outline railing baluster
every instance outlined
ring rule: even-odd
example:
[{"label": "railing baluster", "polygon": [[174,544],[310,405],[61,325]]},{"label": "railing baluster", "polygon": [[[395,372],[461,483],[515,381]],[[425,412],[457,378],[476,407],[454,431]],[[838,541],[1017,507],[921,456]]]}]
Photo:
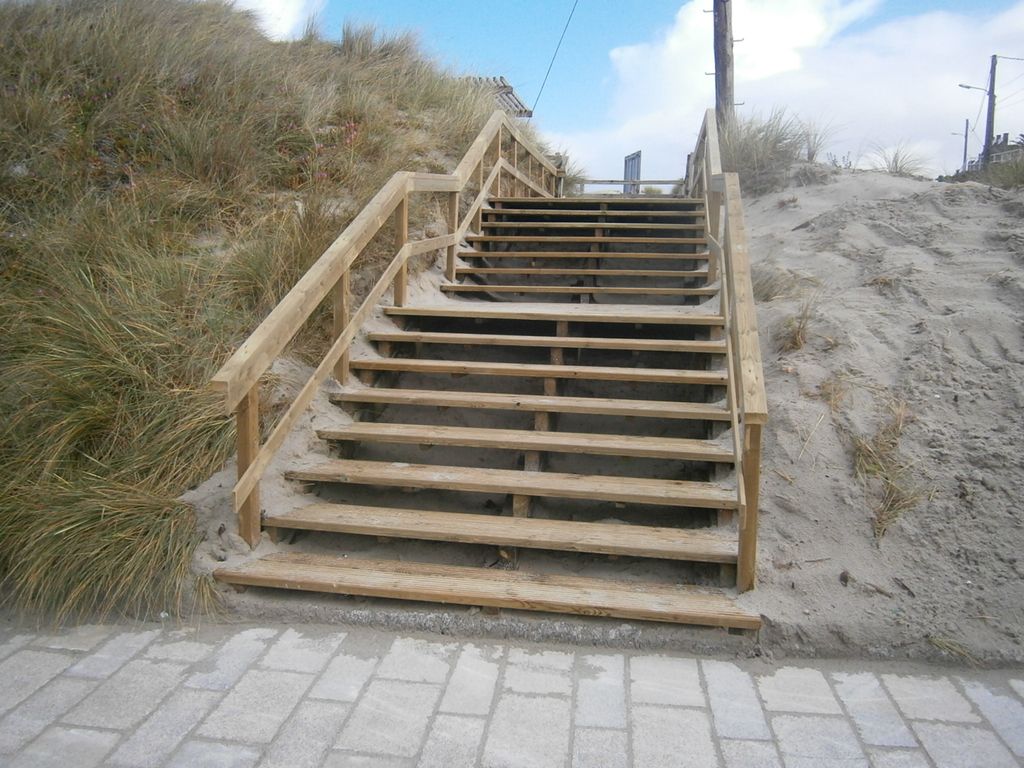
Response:
[{"label": "railing baluster", "polygon": [[[350,282],[350,269],[344,272],[334,289],[333,296],[333,339],[339,338],[345,330],[350,319],[351,311]],[[342,385],[346,384],[349,376],[349,354],[347,350],[340,358],[334,368],[334,377]]]},{"label": "railing baluster", "polygon": [[[400,250],[408,241],[408,194],[405,194],[399,202],[393,215],[395,231],[394,236],[395,249]],[[394,293],[393,302],[396,307],[404,306],[407,297],[408,267],[407,261],[404,261],[400,267],[394,282]]]},{"label": "railing baluster", "polygon": [[[458,192],[451,192],[448,196],[447,225],[449,235],[455,234],[459,226],[459,214],[460,196]],[[446,278],[450,281],[454,281],[455,277],[455,259],[457,243],[453,243],[447,247],[446,254]]]},{"label": "railing baluster", "polygon": [[[259,403],[259,384],[257,381],[240,402],[236,414],[237,448],[237,475],[240,479],[255,460],[260,448]],[[261,527],[260,488],[258,482],[238,507],[239,534],[252,548],[259,544]]]}]

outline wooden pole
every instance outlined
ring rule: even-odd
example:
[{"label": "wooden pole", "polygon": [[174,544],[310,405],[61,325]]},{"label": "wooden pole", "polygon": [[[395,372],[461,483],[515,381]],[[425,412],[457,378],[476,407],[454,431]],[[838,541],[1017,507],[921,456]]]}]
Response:
[{"label": "wooden pole", "polygon": [[759,489],[761,458],[762,428],[760,424],[747,423],[743,426],[744,438],[742,466],[746,505],[740,520],[739,539],[739,552],[737,570],[737,589],[741,592],[749,590],[755,586],[756,574],[757,541],[759,510]]},{"label": "wooden pole", "polygon": [[[236,413],[237,451],[237,473],[239,480],[255,460],[260,448],[259,409],[259,385],[257,382],[248,392],[239,404]],[[253,548],[259,544],[261,527],[260,491],[258,482],[238,507],[239,535]]]},{"label": "wooden pole", "polygon": [[994,127],[996,95],[995,91],[997,62],[999,56],[992,54],[991,59],[989,84],[988,93],[988,106],[986,123],[985,140],[983,154],[983,166],[986,170],[991,162],[992,147],[994,136]]},{"label": "wooden pole", "polygon": [[713,0],[715,77],[716,91],[716,112],[720,129],[725,129],[733,122],[735,100],[734,91],[733,43],[731,11],[731,0]]},{"label": "wooden pole", "polygon": [[[394,219],[395,233],[394,242],[396,251],[401,250],[406,244],[408,240],[408,195],[404,195],[399,202],[393,215]],[[404,306],[407,296],[408,265],[406,260],[402,264],[395,278],[394,287],[394,306],[399,307]]]}]

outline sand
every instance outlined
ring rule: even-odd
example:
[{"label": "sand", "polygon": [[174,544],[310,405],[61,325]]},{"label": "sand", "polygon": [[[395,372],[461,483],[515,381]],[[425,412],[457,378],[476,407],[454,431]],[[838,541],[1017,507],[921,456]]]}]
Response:
[{"label": "sand", "polygon": [[[248,616],[359,620],[426,628],[495,634],[526,632],[552,639],[582,638],[589,642],[657,645],[745,654],[933,659],[961,655],[990,664],[1024,661],[1023,531],[1019,507],[1024,481],[1021,457],[1024,395],[1024,196],[971,184],[949,185],[870,172],[826,172],[801,175],[828,181],[745,201],[756,278],[782,276],[789,295],[762,300],[758,308],[770,411],[764,456],[758,589],[741,597],[742,604],[765,615],[765,628],[753,639],[601,620],[518,616],[487,617],[468,609],[254,591],[224,594],[228,606]],[[854,436],[872,436],[902,402],[904,417],[898,447],[901,485],[919,499],[877,538],[872,519],[883,493],[880,480],[856,476],[853,458]],[[328,447],[316,438],[313,430],[348,423],[348,416],[321,394],[271,465],[263,485],[263,508],[285,511],[309,501],[301,486],[281,480],[282,471],[328,457]],[[239,562],[252,556],[235,534],[228,498],[235,467],[228,466],[185,497],[196,507],[205,540],[196,553],[196,570],[205,574],[224,562]],[[805,347],[781,353],[775,340],[810,296],[814,298]],[[421,556],[437,545],[385,544],[349,537],[359,556]],[[284,401],[311,371],[293,362],[277,361],[279,395]],[[441,272],[436,264],[411,281],[411,298],[434,296]],[[830,406],[818,390],[829,379],[845,394]],[[264,538],[255,555],[283,548]],[[318,552],[316,539],[302,538],[297,546]],[[558,555],[548,555],[544,568],[558,570]],[[378,313],[366,329],[389,325]],[[367,348],[358,341],[354,357]]]}]

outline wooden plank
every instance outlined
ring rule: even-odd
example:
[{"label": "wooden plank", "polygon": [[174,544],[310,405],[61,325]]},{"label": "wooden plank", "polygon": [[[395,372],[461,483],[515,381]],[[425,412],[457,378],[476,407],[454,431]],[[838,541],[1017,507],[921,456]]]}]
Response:
[{"label": "wooden plank", "polygon": [[708,273],[707,269],[687,270],[667,270],[603,268],[567,268],[507,267],[503,268],[491,267],[465,267],[456,269],[456,276],[479,275],[513,275],[536,276],[625,276],[648,278],[698,278],[707,277]]},{"label": "wooden plank", "polygon": [[636,230],[647,231],[645,230],[664,231],[685,230],[704,231],[704,224],[647,223],[621,222],[566,222],[562,221],[550,222],[519,222],[495,221],[484,221],[483,226],[485,230],[498,229],[564,229],[568,230],[577,229],[591,230],[595,229],[632,231]]},{"label": "wooden plank", "polygon": [[318,437],[325,440],[407,444],[460,446],[522,451],[544,451],[562,453],[672,459],[682,461],[697,461],[732,463],[735,459],[731,446],[726,448],[718,442],[698,439],[652,437],[643,436],[565,432],[539,432],[531,430],[495,429],[372,422],[359,422],[342,428],[316,430]]},{"label": "wooden plank", "polygon": [[400,200],[404,199],[409,181],[409,173],[396,173],[353,220],[211,379],[211,386],[223,394],[225,413],[232,413],[241,401],[291,340],[306,320],[337,283],[369,242],[389,219]]},{"label": "wooden plank", "polygon": [[740,367],[742,380],[738,383],[740,395],[740,406],[744,422],[762,424],[767,421],[767,405],[755,302],[752,285],[748,247],[738,176],[734,173],[724,174],[726,212],[725,219],[725,258],[723,268],[730,272],[731,303],[733,307],[734,339]]},{"label": "wooden plank", "polygon": [[456,274],[456,254],[458,243],[458,238],[456,234],[459,228],[460,191],[449,192],[447,203],[447,227],[452,242],[446,246],[445,276],[450,281],[454,281]]},{"label": "wooden plank", "polygon": [[670,252],[622,252],[562,251],[478,251],[464,250],[459,252],[462,258],[513,259],[596,259],[649,260],[672,260],[695,261],[706,260],[709,255],[705,252],[688,253]]},{"label": "wooden plank", "polygon": [[675,245],[706,245],[706,237],[645,237],[626,235],[606,235],[598,237],[578,236],[538,236],[516,235],[469,235],[465,238],[468,243],[496,243],[500,242],[515,243],[526,242],[549,243],[624,243],[633,243]]},{"label": "wooden plank", "polygon": [[[612,308],[592,304],[567,306],[551,303],[534,303],[520,302],[503,304],[479,302],[452,302],[440,305],[423,305],[403,307],[389,307],[385,309],[386,314],[394,316],[501,319],[551,321],[588,322],[648,324],[668,324],[710,326],[721,326],[724,322],[722,316],[711,313],[718,311],[713,300],[698,306],[619,305]],[[479,306],[462,306],[471,303]]]},{"label": "wooden plank", "polygon": [[290,512],[268,517],[266,525],[274,527],[399,538],[489,544],[503,546],[707,562],[736,563],[737,543],[735,534],[723,530],[661,527],[458,513],[326,503],[315,503]]},{"label": "wooden plank", "polygon": [[481,392],[458,392],[433,390],[365,388],[348,390],[330,395],[332,401],[338,403],[368,403],[416,406],[449,407],[536,412],[567,413],[665,419],[704,420],[726,422],[730,420],[730,412],[720,405],[705,403],[584,397],[527,395]]},{"label": "wooden plank", "polygon": [[626,218],[652,218],[656,219],[677,218],[703,218],[704,210],[680,210],[676,211],[666,210],[657,211],[629,210],[574,209],[559,207],[549,209],[541,207],[531,208],[503,208],[498,209],[494,208],[484,208],[483,215],[497,215],[518,217],[523,216],[577,217],[604,216]]},{"label": "wooden plank", "polygon": [[392,371],[462,375],[532,377],[584,380],[621,381],[673,384],[698,384],[724,386],[727,382],[726,371],[704,370],[643,369],[636,368],[601,366],[561,366],[557,365],[414,359],[402,358],[352,360],[350,365],[353,370]]},{"label": "wooden plank", "polygon": [[718,288],[714,286],[687,288],[639,286],[569,286],[547,285],[503,285],[480,283],[463,283],[459,284],[441,285],[440,290],[447,293],[476,293],[480,292],[499,293],[519,293],[560,294],[629,295],[674,296],[714,296],[718,294]]},{"label": "wooden plank", "polygon": [[288,553],[272,555],[238,566],[219,568],[213,574],[218,581],[241,585],[504,608],[714,626],[756,630],[762,625],[759,616],[737,607],[731,597],[723,591],[635,582],[619,582],[577,577],[544,575],[505,570],[394,561],[381,561]]},{"label": "wooden plank", "polygon": [[370,340],[376,342],[399,343],[460,344],[468,345],[602,349],[637,351],[725,354],[725,342],[720,340],[674,340],[596,337],[486,334],[407,331],[372,332],[367,335]]},{"label": "wooden plank", "polygon": [[[394,246],[396,250],[400,251],[408,245],[408,195],[404,195],[396,207],[393,215],[394,237]],[[403,259],[394,280],[393,293],[393,302],[395,306],[402,306],[406,303],[408,276],[407,259]]]},{"label": "wooden plank", "polygon": [[609,195],[583,195],[542,200],[537,199],[498,195],[492,198],[494,202],[517,204],[542,204],[546,207],[570,206],[579,203],[605,203],[611,205],[620,205],[636,209],[641,205],[662,206],[703,206],[704,202],[703,197],[692,197],[688,198],[668,196],[633,196],[625,197]]},{"label": "wooden plank", "polygon": [[736,507],[736,489],[715,483],[602,475],[591,475],[435,465],[348,460],[337,459],[326,461],[316,466],[287,472],[286,477],[292,480],[439,489],[494,494],[508,493],[542,497],[569,498],[679,507],[720,508],[731,509]]},{"label": "wooden plank", "polygon": [[409,244],[409,255],[413,256],[454,247],[458,245],[458,239],[453,235],[444,235],[408,243]]},{"label": "wooden plank", "polygon": [[428,193],[445,192],[458,192],[465,184],[456,176],[447,174],[427,173],[418,172],[410,174],[410,192],[424,192]]}]

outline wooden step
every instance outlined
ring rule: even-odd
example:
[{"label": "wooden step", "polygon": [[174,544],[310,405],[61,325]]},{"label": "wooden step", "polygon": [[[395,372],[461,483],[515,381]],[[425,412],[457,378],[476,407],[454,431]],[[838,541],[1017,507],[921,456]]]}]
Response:
[{"label": "wooden step", "polygon": [[335,441],[358,441],[422,445],[462,446],[508,450],[619,456],[727,463],[735,461],[733,451],[722,444],[711,440],[568,432],[478,428],[372,422],[358,422],[342,428],[317,430],[320,439]]},{"label": "wooden step", "polygon": [[692,529],[556,520],[324,503],[315,503],[284,514],[268,516],[263,523],[269,527],[400,538],[541,549],[704,562],[736,563],[739,544],[734,533],[716,529]]},{"label": "wooden step", "polygon": [[720,405],[706,403],[558,396],[527,395],[479,392],[457,392],[433,390],[375,388],[359,388],[331,394],[330,399],[337,404],[356,403],[385,404],[412,406],[443,407],[558,413],[587,414],[591,415],[728,422],[731,418],[728,409]]},{"label": "wooden step", "polygon": [[725,354],[726,349],[725,340],[676,340],[563,336],[517,335],[402,331],[388,332],[372,332],[367,335],[370,340],[376,342],[476,345],[487,346],[501,346],[593,349],[658,352]]},{"label": "wooden step", "polygon": [[632,230],[661,230],[665,231],[682,230],[703,232],[705,228],[704,224],[697,224],[614,222],[566,222],[562,221],[542,222],[517,222],[495,221],[491,220],[482,222],[484,229],[579,229],[592,230],[596,229],[625,231]]},{"label": "wooden step", "polygon": [[565,277],[584,276],[660,278],[706,278],[708,274],[707,269],[689,270],[656,270],[603,268],[547,268],[525,267],[521,268],[511,267],[462,267],[456,269],[456,276],[481,275],[509,275]]},{"label": "wooden step", "polygon": [[285,474],[288,479],[317,482],[351,483],[365,485],[439,489],[482,493],[582,499],[639,504],[717,509],[734,509],[738,507],[736,490],[721,484],[690,481],[513,470],[351,460],[338,459],[325,462],[312,468],[289,471]]},{"label": "wooden step", "polygon": [[390,371],[438,374],[525,377],[609,381],[624,381],[671,384],[693,384],[723,386],[727,384],[727,372],[723,370],[696,370],[650,369],[604,366],[581,366],[438,360],[406,358],[352,359],[350,366],[352,370]]},{"label": "wooden step", "polygon": [[525,242],[536,243],[584,243],[588,244],[617,243],[635,243],[673,245],[707,245],[707,240],[703,237],[646,237],[623,234],[621,235],[586,236],[563,236],[495,235],[466,235],[465,240],[469,243],[521,243]]},{"label": "wooden step", "polygon": [[631,286],[568,286],[546,285],[498,285],[467,283],[460,284],[445,284],[440,286],[441,290],[448,293],[488,292],[493,293],[534,293],[557,294],[647,295],[658,296],[713,296],[718,294],[719,290],[717,286],[710,286],[691,288]]},{"label": "wooden step", "polygon": [[716,308],[711,306],[715,301],[695,306],[619,305],[608,307],[597,304],[582,304],[564,305],[548,303],[494,303],[462,301],[452,301],[444,304],[418,305],[385,308],[385,313],[392,316],[554,321],[647,324],[666,324],[708,326],[722,326],[725,321]]},{"label": "wooden step", "polygon": [[598,217],[645,218],[665,219],[670,218],[703,218],[704,213],[703,209],[697,210],[660,210],[662,211],[579,209],[560,208],[548,210],[541,208],[483,208],[481,212],[485,215],[520,216]]},{"label": "wooden step", "polygon": [[499,196],[489,198],[492,203],[508,203],[519,204],[519,207],[531,207],[535,205],[552,210],[556,210],[579,203],[596,204],[605,204],[611,206],[623,206],[640,211],[641,206],[648,205],[657,207],[688,206],[704,209],[704,198],[687,198],[667,196],[640,196],[620,197],[609,195],[581,195],[561,198],[531,198]]},{"label": "wooden step", "polygon": [[676,260],[693,261],[697,260],[706,261],[709,255],[706,251],[697,253],[635,252],[607,251],[598,252],[586,251],[485,251],[459,250],[459,256],[463,258],[481,258],[552,259],[608,259],[631,260]]},{"label": "wooden step", "polygon": [[760,616],[739,608],[725,591],[527,573],[518,571],[394,561],[365,560],[288,553],[270,555],[241,565],[216,569],[215,579],[230,584],[456,604],[615,617],[622,619],[681,623],[754,630],[760,628]]}]

